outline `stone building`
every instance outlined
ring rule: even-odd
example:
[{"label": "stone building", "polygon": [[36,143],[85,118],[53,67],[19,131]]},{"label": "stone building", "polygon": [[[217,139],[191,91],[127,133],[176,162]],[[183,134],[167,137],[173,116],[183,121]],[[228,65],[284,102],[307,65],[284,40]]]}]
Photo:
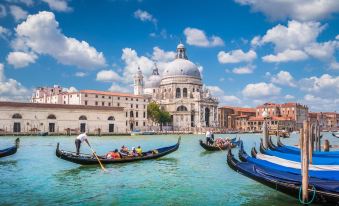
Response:
[{"label": "stone building", "polygon": [[[159,75],[159,71],[156,65],[151,76],[146,83],[143,90],[145,95],[150,97],[151,100],[157,102],[165,110],[171,114],[171,126],[173,130],[204,131],[206,128],[218,126],[217,111],[218,102],[216,98],[212,97],[208,90],[204,88],[200,72],[197,66],[193,62],[189,61],[186,52],[184,45],[180,43],[177,47],[176,59],[169,63],[163,73]],[[136,75],[134,80],[135,84],[135,91],[137,91],[140,86],[140,81],[142,77],[140,75]]]},{"label": "stone building", "polygon": [[0,102],[0,134],[7,134],[11,133],[24,134],[35,134],[39,132],[47,132],[50,134],[76,134],[82,132],[86,132],[94,134],[105,134],[126,133],[125,115],[123,107],[95,106],[72,105],[54,104],[45,104],[9,102]]},{"label": "stone building", "polygon": [[224,106],[219,108],[218,107],[219,125],[220,127],[227,130],[241,130],[239,131],[246,130],[250,130],[247,125],[247,120],[251,117],[256,116],[256,110],[253,108],[232,107],[230,106]]}]

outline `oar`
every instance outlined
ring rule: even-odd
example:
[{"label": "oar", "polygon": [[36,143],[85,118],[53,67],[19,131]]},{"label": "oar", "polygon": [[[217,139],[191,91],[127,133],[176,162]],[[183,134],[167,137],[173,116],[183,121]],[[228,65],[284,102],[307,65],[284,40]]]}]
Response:
[{"label": "oar", "polygon": [[90,148],[91,149],[94,156],[95,156],[99,163],[102,169],[102,170],[106,172],[107,170],[105,168],[96,154],[96,153],[91,146],[87,143]]}]

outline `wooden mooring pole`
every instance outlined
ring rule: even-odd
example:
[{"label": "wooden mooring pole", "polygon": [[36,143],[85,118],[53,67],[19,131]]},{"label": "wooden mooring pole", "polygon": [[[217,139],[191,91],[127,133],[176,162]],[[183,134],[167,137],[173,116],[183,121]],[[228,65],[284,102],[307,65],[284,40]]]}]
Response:
[{"label": "wooden mooring pole", "polygon": [[309,181],[308,177],[309,165],[309,138],[310,131],[309,133],[309,121],[305,120],[303,123],[303,132],[301,132],[302,142],[301,152],[302,164],[302,199],[304,203],[308,202],[308,187]]},{"label": "wooden mooring pole", "polygon": [[263,144],[266,149],[268,148],[268,141],[269,137],[268,124],[266,120],[264,120],[263,125]]}]

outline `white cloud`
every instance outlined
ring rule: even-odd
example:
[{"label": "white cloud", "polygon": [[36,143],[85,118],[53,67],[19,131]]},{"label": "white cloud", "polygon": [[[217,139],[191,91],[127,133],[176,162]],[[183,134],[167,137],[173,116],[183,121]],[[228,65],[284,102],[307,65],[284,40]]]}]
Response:
[{"label": "white cloud", "polygon": [[233,73],[238,74],[249,74],[253,73],[253,72],[255,68],[255,67],[251,65],[246,65],[248,66],[238,67],[234,68],[232,71]]},{"label": "white cloud", "polygon": [[327,41],[329,42],[319,43],[313,43],[306,47],[305,46],[305,50],[309,55],[321,60],[328,60],[332,58],[334,54],[336,47],[339,47],[339,43],[336,41]]},{"label": "white cloud", "polygon": [[13,5],[12,5],[8,8],[10,8],[10,12],[13,17],[14,17],[15,21],[19,21],[26,18],[28,14],[27,11],[23,10],[21,7]]},{"label": "white cloud", "polygon": [[255,36],[251,41],[251,46],[254,47],[260,46],[261,37],[259,36]]},{"label": "white cloud", "polygon": [[217,97],[219,100],[221,105],[224,104],[228,104],[239,105],[241,102],[241,100],[237,97],[233,95],[225,95],[224,91],[219,87],[217,86],[204,86],[211,92],[212,96]]},{"label": "white cloud", "polygon": [[288,94],[283,97],[287,100],[295,99],[296,98],[292,95],[291,95]]},{"label": "white cloud", "polygon": [[63,88],[63,91],[66,92],[77,92],[78,90],[74,87],[72,86],[68,88]]},{"label": "white cloud", "polygon": [[131,87],[125,86],[121,86],[117,84],[113,83],[109,89],[109,91],[113,92],[124,93],[130,93],[131,91]]},{"label": "white cloud", "polygon": [[34,4],[33,0],[6,0],[7,2],[12,3],[21,3],[26,5],[27,6],[32,6]]},{"label": "white cloud", "polygon": [[122,81],[123,78],[117,73],[115,71],[111,70],[102,70],[98,72],[96,78],[97,81],[110,82],[119,81],[117,82]]},{"label": "white cloud", "polygon": [[316,39],[320,33],[324,30],[325,26],[323,26],[318,22],[304,22],[306,23],[296,21],[292,20],[294,21],[289,21],[287,26],[281,25],[280,24],[268,30],[264,36],[262,37],[260,42],[263,44],[268,43],[273,43],[275,46],[275,51],[280,52],[284,51],[288,49],[294,50],[298,50],[302,49],[307,46],[316,41]]},{"label": "white cloud", "polygon": [[74,38],[68,37],[61,33],[61,31],[53,13],[44,11],[37,14],[28,16],[27,20],[17,26],[16,31],[17,38],[12,43],[12,47],[17,51],[25,51],[30,50],[36,54],[45,55],[50,55],[60,63],[67,65],[73,65],[80,68],[91,69],[95,69],[106,66],[105,59],[102,52],[98,52],[95,48],[90,46],[87,42],[78,40]]},{"label": "white cloud", "polygon": [[285,71],[280,71],[279,73],[271,78],[271,82],[276,84],[288,86],[292,87],[296,87],[296,85],[295,81],[293,77],[289,72]]},{"label": "white cloud", "polygon": [[304,60],[308,58],[307,54],[304,52],[300,50],[292,50],[288,49],[284,51],[279,53],[276,55],[271,54],[269,55],[263,56],[262,59],[265,62],[282,62],[295,61],[299,61]]},{"label": "white cloud", "polygon": [[47,3],[49,7],[53,10],[61,12],[67,12],[72,11],[72,8],[68,6],[68,4],[67,0],[41,0],[46,3]]},{"label": "white cloud", "polygon": [[18,52],[10,52],[7,57],[7,62],[12,65],[15,67],[13,68],[20,68],[25,67],[32,63],[36,63],[35,62],[38,57],[34,53]]},{"label": "white cloud", "polygon": [[21,83],[13,79],[7,79],[4,73],[4,66],[1,62],[0,65],[0,101],[27,101],[29,98],[31,94],[31,91],[21,85]]},{"label": "white cloud", "polygon": [[319,20],[330,17],[332,13],[333,14],[339,12],[339,5],[337,0],[297,0],[299,1],[291,0],[285,0],[281,1],[273,0],[236,0],[234,1],[242,5],[249,5],[254,12],[261,12],[265,14],[269,19],[274,20],[284,20],[288,18],[290,19],[294,19],[302,21],[306,21]]},{"label": "white cloud", "polygon": [[186,37],[186,40],[187,44],[202,47],[208,47],[223,46],[224,44],[224,42],[220,37],[216,36],[207,37],[204,31],[199,29],[187,27],[186,29],[185,27],[184,33]]},{"label": "white cloud", "polygon": [[87,76],[87,73],[83,72],[76,72],[75,75],[77,77],[83,77]]},{"label": "white cloud", "polygon": [[249,84],[245,86],[245,87],[242,91],[243,96],[249,98],[257,98],[257,99],[275,96],[280,94],[281,90],[282,89],[278,87],[271,83],[260,82],[260,83],[253,84]]},{"label": "white cloud", "polygon": [[315,96],[311,94],[306,94],[302,100],[300,101],[304,104],[305,104],[309,107],[311,111],[322,111],[320,112],[329,111],[338,111],[339,100],[338,96],[337,96],[333,98],[322,98],[318,96]]},{"label": "white cloud", "polygon": [[334,69],[335,70],[339,70],[339,63],[337,61],[333,60],[330,64],[330,68]]},{"label": "white cloud", "polygon": [[334,38],[337,40],[339,40],[339,34]]},{"label": "white cloud", "polygon": [[305,91],[311,94],[313,94],[319,97],[328,98],[338,97],[339,95],[339,76],[332,76],[328,74],[323,74],[322,76],[318,77],[313,76],[313,77],[308,78],[304,78],[299,81],[299,85],[301,90]]},{"label": "white cloud", "polygon": [[166,62],[174,60],[174,59],[176,55],[176,53],[171,51],[166,52],[166,51],[163,50],[158,47],[154,47],[153,50],[153,52],[152,59],[158,62]]},{"label": "white cloud", "polygon": [[0,18],[7,16],[7,14],[6,7],[4,5],[0,4]]},{"label": "white cloud", "polygon": [[157,23],[157,19],[151,15],[149,12],[142,10],[139,9],[134,12],[134,17],[144,22],[148,21],[151,22],[156,25]]},{"label": "white cloud", "polygon": [[11,35],[10,29],[9,31],[8,29],[1,26],[0,27],[0,37],[7,40],[7,37]]},{"label": "white cloud", "polygon": [[257,58],[257,56],[255,51],[253,50],[249,50],[248,52],[244,52],[240,49],[236,50],[234,50],[229,52],[221,51],[218,54],[218,60],[219,62],[224,64],[229,63],[249,62],[250,62]]}]

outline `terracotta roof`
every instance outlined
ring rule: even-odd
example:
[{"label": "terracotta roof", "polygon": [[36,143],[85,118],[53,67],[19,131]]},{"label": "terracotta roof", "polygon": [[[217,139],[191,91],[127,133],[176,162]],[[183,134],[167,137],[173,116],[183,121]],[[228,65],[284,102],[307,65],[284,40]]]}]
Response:
[{"label": "terracotta roof", "polygon": [[124,108],[122,107],[118,107],[98,106],[92,106],[78,105],[58,104],[50,104],[38,103],[34,103],[14,102],[6,102],[0,101],[0,107],[7,107],[24,108],[22,107],[29,108],[45,108],[64,109],[75,109],[94,110],[119,111],[123,111]]},{"label": "terracotta roof", "polygon": [[113,96],[128,97],[140,98],[144,98],[144,97],[140,95],[136,95],[128,93],[118,93],[105,91],[91,90],[80,90],[80,93],[96,94],[101,95],[109,95]]},{"label": "terracotta roof", "polygon": [[224,106],[220,108],[231,109],[235,110],[236,113],[236,111],[245,112],[250,112],[255,113],[256,111],[256,109],[255,108],[251,108],[237,107],[228,106]]},{"label": "terracotta roof", "polygon": [[[292,120],[292,118],[288,117],[282,117],[274,116],[270,118],[270,120],[277,121],[285,121]],[[260,117],[249,117],[249,121],[263,121],[264,119],[265,118],[258,116]]]}]

